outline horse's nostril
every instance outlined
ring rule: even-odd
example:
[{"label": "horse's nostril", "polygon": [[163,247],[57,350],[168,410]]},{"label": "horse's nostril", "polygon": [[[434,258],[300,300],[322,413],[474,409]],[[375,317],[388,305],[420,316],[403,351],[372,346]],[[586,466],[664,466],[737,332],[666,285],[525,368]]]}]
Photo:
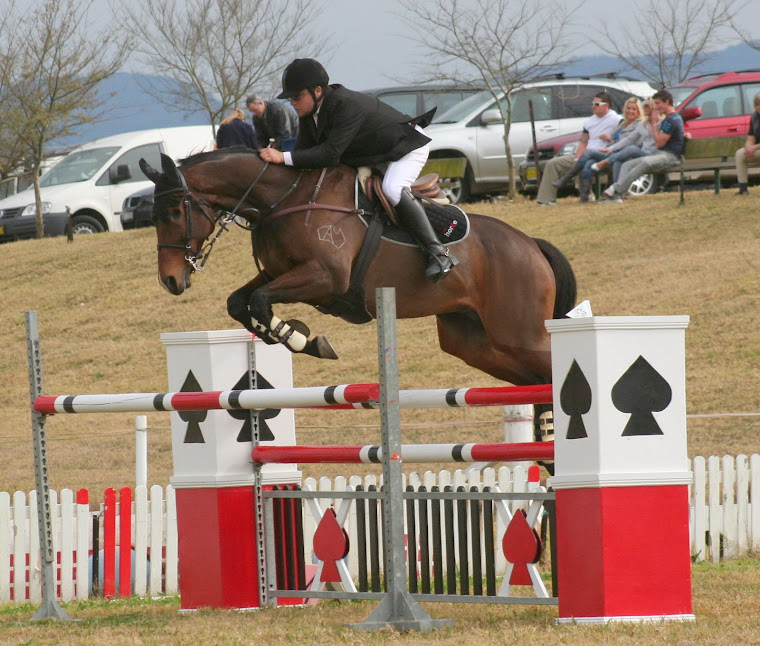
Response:
[{"label": "horse's nostril", "polygon": [[179,293],[177,284],[176,280],[173,276],[169,276],[165,279],[164,283],[166,287],[171,293],[175,295]]}]

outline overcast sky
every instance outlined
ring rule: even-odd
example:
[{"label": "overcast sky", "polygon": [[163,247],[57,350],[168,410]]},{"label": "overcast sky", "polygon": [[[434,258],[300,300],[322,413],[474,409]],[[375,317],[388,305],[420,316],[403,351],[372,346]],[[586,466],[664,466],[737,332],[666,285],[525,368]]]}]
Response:
[{"label": "overcast sky", "polygon": [[[417,80],[413,64],[424,58],[424,52],[420,50],[415,32],[401,17],[402,9],[399,0],[313,0],[320,2],[324,8],[320,22],[316,27],[335,48],[332,57],[323,61],[333,81],[358,90],[395,84],[399,81]],[[605,21],[613,27],[630,15],[634,0],[586,0],[583,11],[585,32],[582,37],[589,40],[589,47],[580,49],[576,55],[583,56],[601,53],[593,44],[600,34],[599,25]],[[760,13],[757,0],[750,0],[740,14],[741,24],[756,37],[760,37]],[[157,0],[94,0],[95,25],[99,14],[106,18],[110,13],[109,2],[125,2],[129,3],[152,2]],[[420,3],[433,2],[436,0],[415,0]],[[304,29],[314,29],[315,25],[304,25]],[[567,0],[573,5],[580,0]],[[418,29],[426,29],[423,24]]]},{"label": "overcast sky", "polygon": [[[406,80],[415,78],[413,69],[408,67],[424,55],[417,47],[414,31],[399,17],[401,6],[398,0],[328,0],[320,27],[326,35],[330,33],[337,50],[326,65],[332,81],[359,90],[397,84],[396,80]],[[601,33],[597,26],[606,21],[612,26],[618,25],[618,21],[627,17],[634,3],[630,0],[588,0],[584,9],[589,15],[589,20],[585,22],[588,37],[591,42]],[[756,37],[760,37],[760,11],[757,0],[752,0],[740,14],[741,24]],[[585,55],[601,53],[591,46],[576,55]],[[416,0],[422,4],[430,0]]]}]

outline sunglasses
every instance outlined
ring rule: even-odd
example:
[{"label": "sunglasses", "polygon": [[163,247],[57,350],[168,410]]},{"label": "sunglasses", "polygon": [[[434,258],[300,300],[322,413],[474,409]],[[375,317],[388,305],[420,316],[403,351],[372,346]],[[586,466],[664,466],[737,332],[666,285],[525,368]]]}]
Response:
[{"label": "sunglasses", "polygon": [[597,107],[604,105],[608,105],[607,104],[606,102],[592,102],[592,106]]}]

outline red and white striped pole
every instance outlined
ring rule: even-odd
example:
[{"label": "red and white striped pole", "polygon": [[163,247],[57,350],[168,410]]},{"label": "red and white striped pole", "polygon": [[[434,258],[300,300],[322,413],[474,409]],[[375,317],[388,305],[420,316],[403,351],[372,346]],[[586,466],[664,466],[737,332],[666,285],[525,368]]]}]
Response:
[{"label": "red and white striped pole", "polygon": [[691,480],[686,443],[685,368],[685,332],[689,317],[595,317],[546,321],[551,334],[554,394],[555,474],[549,482],[556,492],[559,622],[600,623],[612,621],[693,620],[691,591],[688,487]]}]

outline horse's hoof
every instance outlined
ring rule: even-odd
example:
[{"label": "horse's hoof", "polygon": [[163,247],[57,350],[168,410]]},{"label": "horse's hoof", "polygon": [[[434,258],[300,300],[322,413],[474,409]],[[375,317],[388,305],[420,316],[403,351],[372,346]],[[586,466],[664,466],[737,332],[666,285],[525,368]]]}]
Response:
[{"label": "horse's hoof", "polygon": [[306,354],[324,359],[338,359],[337,353],[326,337],[321,336],[310,339],[303,351]]}]

